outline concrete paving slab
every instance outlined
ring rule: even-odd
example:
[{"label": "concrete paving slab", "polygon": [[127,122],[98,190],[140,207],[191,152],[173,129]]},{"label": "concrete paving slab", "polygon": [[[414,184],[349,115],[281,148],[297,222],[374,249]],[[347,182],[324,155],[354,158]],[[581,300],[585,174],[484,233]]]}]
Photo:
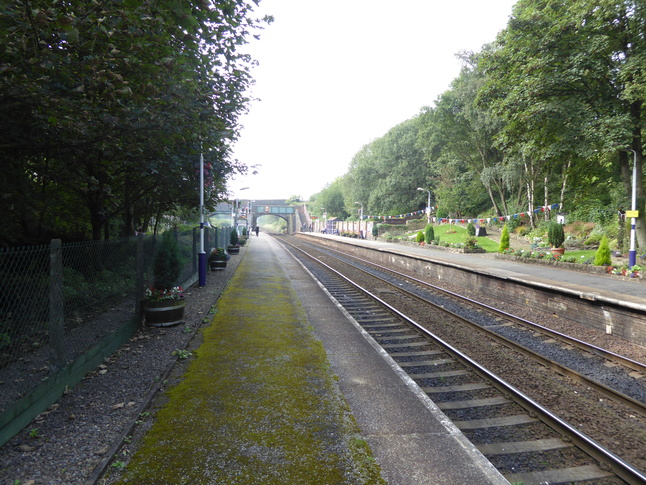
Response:
[{"label": "concrete paving slab", "polygon": [[[329,295],[313,280],[302,276],[306,270],[291,258],[281,257],[315,333],[323,344],[333,371],[338,377],[338,385],[346,399],[388,482],[396,485],[461,484],[509,484],[504,478],[431,401],[428,397],[375,342],[367,333],[330,299]],[[266,239],[271,244],[279,244],[272,240]]]}]

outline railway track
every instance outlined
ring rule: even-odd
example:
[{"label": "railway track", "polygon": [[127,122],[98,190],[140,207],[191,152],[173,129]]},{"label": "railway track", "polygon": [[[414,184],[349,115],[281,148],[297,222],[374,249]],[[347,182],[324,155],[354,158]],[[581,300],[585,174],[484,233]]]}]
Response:
[{"label": "railway track", "polygon": [[[388,302],[360,286],[313,255],[314,249],[295,245],[285,238],[279,239],[312,272],[328,291],[365,330],[420,387],[491,461],[510,482],[527,485],[534,483],[646,483],[646,476],[639,470],[612,453],[469,357],[431,332]],[[391,272],[391,279],[379,282],[401,291],[401,278],[406,278],[409,285],[413,285],[409,276],[399,274],[395,278]],[[348,255],[342,255],[341,264],[349,265]],[[407,292],[410,298],[422,298],[414,292]],[[434,318],[445,319],[437,308]],[[414,286],[423,286],[427,284],[416,279]],[[326,257],[331,257],[329,248],[324,248]],[[451,318],[467,319],[451,313]],[[638,401],[630,398],[631,405],[637,405]],[[360,266],[373,265],[363,260]],[[370,278],[380,278],[373,273]]]},{"label": "railway track", "polygon": [[[509,348],[527,355],[562,375],[567,376],[588,386],[608,398],[625,405],[641,415],[646,417],[646,384],[646,365],[642,363],[532,322],[491,306],[378,264],[328,248],[316,248],[326,254],[369,274],[391,288],[423,303],[435,305],[437,309],[495,340]],[[473,318],[473,310],[489,314],[491,319]],[[591,357],[595,357],[597,365],[591,365]],[[549,351],[558,346],[559,352]],[[438,294],[442,298],[439,302],[435,299]]]}]

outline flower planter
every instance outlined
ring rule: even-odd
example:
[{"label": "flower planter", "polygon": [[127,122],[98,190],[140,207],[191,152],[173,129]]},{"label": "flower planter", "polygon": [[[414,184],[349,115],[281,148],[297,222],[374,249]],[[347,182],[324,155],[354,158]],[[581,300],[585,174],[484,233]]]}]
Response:
[{"label": "flower planter", "polygon": [[554,254],[558,254],[559,256],[563,256],[565,251],[565,248],[561,247],[562,248],[551,248],[551,252]]},{"label": "flower planter", "polygon": [[143,307],[146,324],[150,326],[159,327],[171,326],[179,324],[183,319],[186,300],[182,297],[181,298],[172,300],[165,300],[154,302],[144,301]]},{"label": "flower planter", "polygon": [[209,266],[211,270],[211,271],[215,271],[224,270],[225,269],[227,265],[227,261],[220,261],[216,260],[214,261],[209,261]]},{"label": "flower planter", "polygon": [[238,254],[240,248],[236,246],[230,246],[227,248],[227,252],[230,254]]}]

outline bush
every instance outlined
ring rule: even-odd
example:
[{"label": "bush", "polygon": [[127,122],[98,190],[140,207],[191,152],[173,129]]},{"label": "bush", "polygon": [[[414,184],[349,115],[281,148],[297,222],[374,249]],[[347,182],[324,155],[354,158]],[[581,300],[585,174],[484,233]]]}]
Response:
[{"label": "bush", "polygon": [[415,241],[418,243],[424,242],[425,238],[424,233],[421,231],[419,231],[416,235]]},{"label": "bush", "polygon": [[236,229],[235,228],[231,231],[230,236],[230,244],[231,246],[235,246],[239,244],[239,237]]},{"label": "bush", "polygon": [[501,238],[498,250],[501,253],[503,253],[505,249],[508,249],[510,244],[510,240],[509,231],[507,224],[505,224],[502,229]]},{"label": "bush", "polygon": [[563,243],[565,239],[565,235],[564,232],[563,227],[560,223],[552,222],[548,227],[548,241],[551,246],[555,248],[559,248],[563,247]]},{"label": "bush", "polygon": [[599,247],[595,253],[594,264],[596,266],[610,265],[612,263],[610,249],[608,239],[604,236],[601,240]]},{"label": "bush", "polygon": [[464,243],[464,247],[468,249],[477,249],[478,247],[477,242],[477,238],[474,236],[467,236]]},{"label": "bush", "polygon": [[155,256],[153,265],[154,283],[154,288],[160,290],[165,290],[173,288],[176,284],[176,281],[180,274],[182,266],[179,252],[179,248],[173,231],[168,230],[162,234],[161,240]]},{"label": "bush", "polygon": [[467,225],[467,234],[472,237],[475,237],[476,231],[476,229],[472,222]]},{"label": "bush", "polygon": [[424,230],[424,236],[425,242],[430,245],[435,238],[434,229],[432,224],[427,224]]}]

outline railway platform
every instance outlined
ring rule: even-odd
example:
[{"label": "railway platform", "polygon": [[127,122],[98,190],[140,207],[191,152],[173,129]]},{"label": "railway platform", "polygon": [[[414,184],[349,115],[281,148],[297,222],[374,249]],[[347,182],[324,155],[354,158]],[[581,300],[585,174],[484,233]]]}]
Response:
[{"label": "railway platform", "polygon": [[464,267],[483,274],[496,276],[506,279],[511,279],[528,285],[562,289],[573,293],[590,294],[616,302],[623,302],[628,306],[646,311],[646,283],[632,279],[587,273],[570,270],[565,267],[543,266],[500,259],[489,253],[453,253],[431,248],[363,239],[355,239],[316,233],[303,233],[310,236],[387,251],[427,258],[450,265]]},{"label": "railway platform", "polygon": [[[158,415],[144,442],[150,445],[139,448],[127,468],[135,474],[125,481],[132,483],[146,483],[145,478],[136,476],[136,468],[141,466],[158,479],[172,472],[162,467],[188,466],[179,476],[196,472],[204,478],[192,483],[294,483],[311,484],[350,483],[380,483],[356,477],[333,481],[317,476],[314,469],[309,477],[294,481],[276,474],[290,457],[282,453],[301,435],[282,430],[278,442],[246,443],[245,450],[239,449],[239,437],[269,431],[262,428],[290,420],[290,416],[264,416],[261,423],[254,419],[260,408],[267,408],[271,402],[283,413],[294,413],[294,407],[285,402],[285,390],[281,382],[281,367],[263,366],[260,361],[287,362],[285,355],[271,355],[271,347],[245,361],[251,346],[259,345],[254,334],[270,321],[277,335],[295,322],[283,311],[287,305],[298,315],[299,323],[323,346],[329,374],[343,397],[361,436],[367,443],[386,483],[397,485],[478,483],[483,484],[509,484],[503,477],[426,396],[330,298],[303,267],[273,238],[262,235],[251,239],[238,269],[216,304],[216,315],[211,326],[215,331],[204,335],[204,341],[196,351],[197,357]],[[255,372],[278,372],[272,378],[275,385],[256,387],[248,393],[250,382],[239,379],[242,366],[257,366]],[[203,442],[195,443],[195,450],[180,450],[168,435],[169,428],[173,434],[193,433],[196,427],[205,428]],[[330,413],[317,413],[300,417],[300,422],[319,429],[329,429]],[[209,376],[209,386],[222,392],[183,392],[192,389],[191,376]],[[231,421],[228,407],[223,404],[222,391],[237,402],[235,413],[248,418]],[[347,438],[340,435],[326,439],[338,440],[340,449]],[[289,345],[306,345],[306,339],[294,339]],[[209,417],[200,418],[194,412],[206,409]],[[224,317],[227,326],[217,331]],[[151,472],[152,463],[163,468]],[[221,357],[226,349],[229,360]],[[324,396],[320,396],[323,410]]]}]

